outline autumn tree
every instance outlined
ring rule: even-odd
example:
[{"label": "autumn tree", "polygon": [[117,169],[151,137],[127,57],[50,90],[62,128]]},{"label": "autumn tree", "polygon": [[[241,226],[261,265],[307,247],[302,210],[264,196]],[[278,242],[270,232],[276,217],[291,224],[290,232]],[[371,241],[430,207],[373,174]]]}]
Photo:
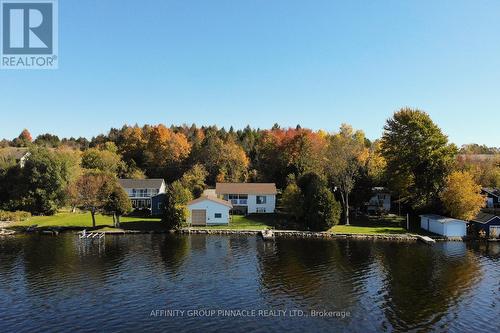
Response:
[{"label": "autumn tree", "polygon": [[31,133],[27,130],[29,129],[24,129],[17,138],[16,137],[13,141],[14,146],[19,147],[25,147],[29,146],[32,142],[32,138]]},{"label": "autumn tree", "polygon": [[109,182],[109,190],[103,206],[103,210],[108,213],[111,213],[113,217],[114,225],[116,228],[120,228],[120,217],[132,211],[132,206],[131,201],[126,192],[120,184],[115,180]]},{"label": "autumn tree", "polygon": [[320,135],[309,130],[300,129],[296,130],[293,130],[293,136],[285,140],[281,152],[284,163],[287,169],[287,174],[294,174],[297,178],[309,172],[321,173],[322,169],[322,165],[326,144],[326,140]]},{"label": "autumn tree", "polygon": [[284,188],[286,185],[286,177],[287,175],[282,158],[282,140],[281,135],[278,135],[279,128],[275,128],[274,130],[266,131],[261,135],[256,145],[257,156],[255,166],[257,170],[257,174],[259,181],[266,182],[275,182],[279,188]]},{"label": "autumn tree", "polygon": [[386,182],[386,169],[387,163],[385,159],[382,155],[381,148],[381,144],[380,140],[375,140],[371,145],[369,149],[369,153],[366,165],[367,173],[368,177],[372,180],[372,182],[378,186],[380,186]]},{"label": "autumn tree", "polygon": [[248,170],[249,160],[242,148],[234,142],[226,142],[214,135],[207,135],[198,150],[194,152],[194,160],[205,167],[208,173],[207,182],[212,185],[218,182],[241,182],[246,180]]},{"label": "autumn tree", "polygon": [[350,125],[343,124],[340,129],[339,133],[335,134],[330,137],[325,158],[325,169],[328,177],[333,186],[336,187],[340,195],[344,213],[345,224],[349,226],[349,197],[356,184],[356,180],[359,174],[361,167],[367,163],[368,151],[364,144],[364,133],[361,131],[354,131]]},{"label": "autumn tree", "polygon": [[256,161],[255,165],[257,172],[260,181],[276,182],[278,187],[285,187],[288,175],[292,174],[297,177],[309,172],[321,173],[322,165],[326,144],[326,133],[320,132],[314,132],[310,130],[298,128],[294,129],[282,129],[275,126],[272,130],[266,131],[260,136],[256,148]]},{"label": "autumn tree", "polygon": [[454,162],[457,149],[453,144],[449,144],[447,138],[440,129],[431,119],[428,114],[417,109],[404,108],[397,112],[386,123],[381,143],[381,152],[387,163],[387,171],[391,189],[410,205],[413,209],[418,210],[433,206],[437,203],[439,193]]},{"label": "autumn tree", "polygon": [[113,143],[109,143],[109,144],[103,147],[99,148],[92,148],[88,149],[83,152],[82,157],[81,164],[83,168],[93,170],[99,170],[105,172],[109,172],[117,175],[121,170],[125,169],[125,165],[121,159],[121,156],[117,153],[116,148]]},{"label": "autumn tree", "polygon": [[71,174],[70,165],[62,158],[57,153],[45,148],[34,148],[30,150],[30,155],[22,168],[17,164],[11,166],[6,172],[4,179],[0,185],[0,191],[8,195],[3,200],[3,206],[8,209],[13,210],[25,210],[35,214],[52,215],[65,203],[65,190],[71,178]]},{"label": "autumn tree", "polygon": [[83,174],[76,182],[76,196],[75,200],[79,206],[86,210],[90,211],[92,219],[92,226],[96,227],[95,214],[102,210],[106,206],[109,195],[109,187],[111,176],[105,173],[93,170],[91,170]]},{"label": "autumn tree", "polygon": [[281,202],[284,211],[290,215],[295,221],[301,221],[304,215],[303,205],[304,199],[300,189],[296,183],[292,182],[292,183],[288,184],[282,193]]},{"label": "autumn tree", "polygon": [[188,189],[184,187],[180,181],[176,181],[171,184],[168,187],[166,195],[166,199],[164,213],[162,220],[166,225],[170,229],[176,229],[181,227],[182,223],[186,221],[187,215],[188,214],[187,207],[187,203],[193,198],[191,193]]},{"label": "autumn tree", "polygon": [[142,129],[136,125],[132,127],[128,126],[124,126],[121,130],[116,143],[117,144],[119,153],[123,156],[124,161],[126,161],[129,166],[132,162],[136,166],[140,168],[145,168],[146,159],[145,152],[146,154],[147,136],[148,131],[146,126]]},{"label": "autumn tree", "polygon": [[440,194],[443,205],[446,211],[453,217],[458,219],[467,220],[467,221],[473,219],[485,204],[485,199],[481,194],[481,186],[475,183],[471,174],[467,172],[453,171],[446,179],[444,188]]},{"label": "autumn tree", "polygon": [[180,176],[179,171],[183,161],[189,156],[191,150],[191,146],[184,134],[175,132],[161,124],[156,126],[149,128],[146,135],[147,140],[146,149],[146,157],[147,175],[151,177],[159,177],[166,178],[167,181],[172,181]]},{"label": "autumn tree", "polygon": [[206,180],[208,173],[203,165],[199,164],[195,164],[187,171],[183,175],[180,180],[181,184],[186,188],[190,190],[194,197],[196,198],[200,197],[204,190],[206,186]]},{"label": "autumn tree", "polygon": [[500,187],[500,154],[492,154],[479,156],[471,154],[458,155],[457,162],[457,169],[471,173],[474,178],[475,182],[485,187],[490,187],[495,188]]},{"label": "autumn tree", "polygon": [[40,146],[51,147],[57,147],[62,143],[57,135],[53,135],[49,133],[45,133],[45,134],[38,135],[34,141],[35,144]]}]

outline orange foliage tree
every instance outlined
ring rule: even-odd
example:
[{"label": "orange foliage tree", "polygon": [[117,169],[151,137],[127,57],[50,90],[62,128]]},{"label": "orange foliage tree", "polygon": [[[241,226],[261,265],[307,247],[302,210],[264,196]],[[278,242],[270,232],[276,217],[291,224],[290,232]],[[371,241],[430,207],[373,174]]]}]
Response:
[{"label": "orange foliage tree", "polygon": [[453,171],[446,179],[444,190],[440,194],[440,198],[446,210],[452,217],[465,220],[470,220],[475,217],[480,210],[485,204],[485,198],[480,194],[481,186],[475,183],[473,176],[468,171]]}]

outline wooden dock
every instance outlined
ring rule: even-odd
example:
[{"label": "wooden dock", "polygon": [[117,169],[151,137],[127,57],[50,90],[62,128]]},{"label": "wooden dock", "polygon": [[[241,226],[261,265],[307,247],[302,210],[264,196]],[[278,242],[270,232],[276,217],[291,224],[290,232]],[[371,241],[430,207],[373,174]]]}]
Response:
[{"label": "wooden dock", "polygon": [[85,230],[84,230],[80,233],[79,234],[79,238],[82,239],[91,239],[89,240],[96,239],[102,239],[105,237],[105,233],[103,232],[88,232]]},{"label": "wooden dock", "polygon": [[415,236],[421,241],[427,244],[432,244],[437,242],[433,239],[427,236],[417,235]]}]

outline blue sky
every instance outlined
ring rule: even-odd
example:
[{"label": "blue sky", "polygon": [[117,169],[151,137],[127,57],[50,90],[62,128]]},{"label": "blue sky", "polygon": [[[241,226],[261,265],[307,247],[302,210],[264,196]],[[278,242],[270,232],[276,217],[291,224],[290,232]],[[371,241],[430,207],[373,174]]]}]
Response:
[{"label": "blue sky", "polygon": [[13,138],[26,126],[34,135],[48,132],[63,136],[93,136],[124,124],[164,123],[169,124],[196,123],[242,128],[248,124],[254,127],[269,128],[276,122],[285,127],[300,124],[305,127],[335,131],[343,121],[364,130],[371,139],[379,137],[386,119],[402,105],[426,110],[454,143],[461,144],[471,142],[500,146],[500,1],[400,1],[377,1],[209,0],[147,0],[59,0],[59,70],[0,71],[0,137]]}]

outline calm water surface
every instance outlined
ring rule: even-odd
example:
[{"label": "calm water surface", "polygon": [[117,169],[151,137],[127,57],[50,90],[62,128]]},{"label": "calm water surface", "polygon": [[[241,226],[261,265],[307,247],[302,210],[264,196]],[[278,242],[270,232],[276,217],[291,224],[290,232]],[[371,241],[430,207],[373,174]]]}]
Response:
[{"label": "calm water surface", "polygon": [[[498,332],[500,328],[500,244],[467,244],[459,242],[439,243],[433,246],[415,243],[332,240],[306,240],[278,239],[274,242],[264,242],[257,237],[188,235],[159,235],[108,236],[105,242],[91,244],[82,242],[74,235],[66,234],[58,237],[40,236],[18,236],[14,238],[0,238],[0,332],[67,331],[111,332],[188,331],[272,332],[276,331],[301,332],[344,331],[367,332],[387,331]],[[338,317],[313,317],[310,311],[331,311]],[[279,316],[268,316],[263,310],[286,310]],[[218,310],[241,310],[221,315]]]}]

